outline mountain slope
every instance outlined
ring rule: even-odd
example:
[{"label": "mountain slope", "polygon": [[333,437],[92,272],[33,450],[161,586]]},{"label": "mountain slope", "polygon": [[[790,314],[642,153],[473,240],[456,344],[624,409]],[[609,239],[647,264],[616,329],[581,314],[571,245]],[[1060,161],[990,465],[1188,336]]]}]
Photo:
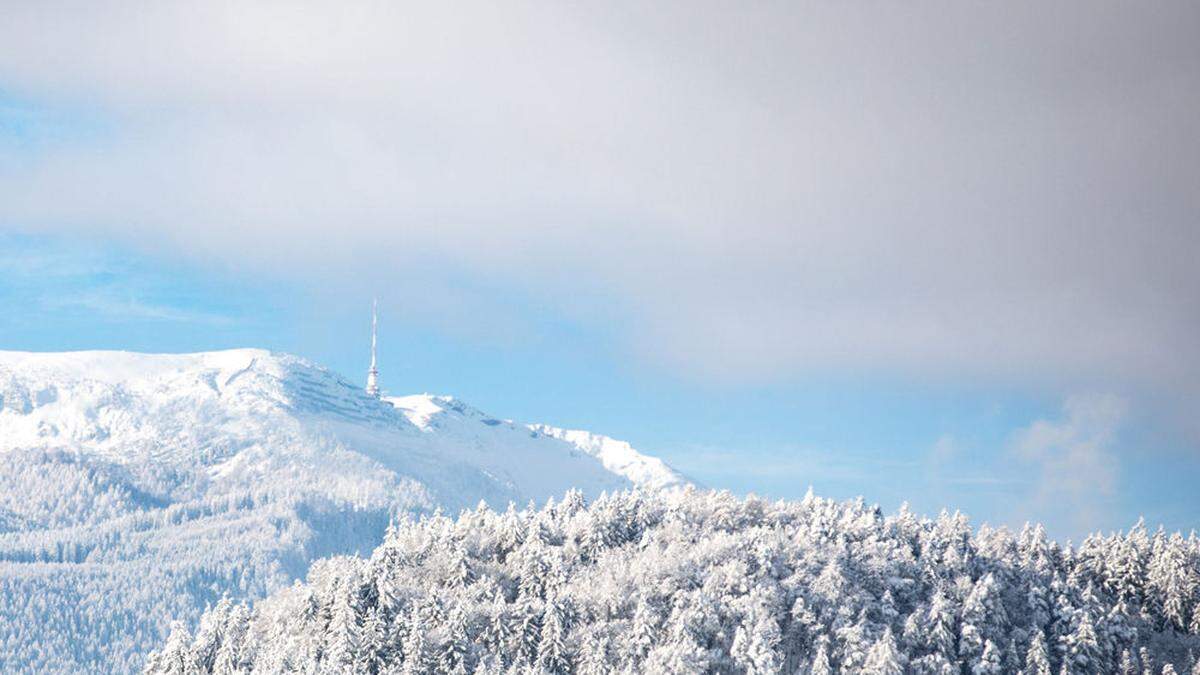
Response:
[{"label": "mountain slope", "polygon": [[[453,397],[424,394],[386,399],[413,424],[428,435],[431,442],[439,446],[450,446],[471,454],[472,465],[488,468],[494,477],[532,494],[554,494],[561,474],[580,475],[575,463],[581,462],[592,469],[597,462],[609,474],[613,474],[641,487],[656,489],[672,489],[684,486],[688,481],[658,458],[646,456],[632,448],[628,443],[585,431],[569,431],[542,424],[524,424],[494,418]],[[596,493],[581,482],[574,486],[586,493]]]},{"label": "mountain slope", "polygon": [[48,354],[0,352],[0,645],[0,672],[128,672],[136,669],[146,649],[160,641],[169,616],[193,621],[205,605],[227,593],[236,598],[256,598],[303,576],[314,557],[372,549],[395,514],[473,507],[481,499],[497,507],[546,497],[574,486],[589,495],[631,486],[674,487],[685,482],[667,466],[630,450],[635,472],[613,472],[608,455],[539,429],[496,419],[448,397],[418,396],[378,401],[333,373],[294,356],[246,349],[196,354],[154,355],[107,352]]}]

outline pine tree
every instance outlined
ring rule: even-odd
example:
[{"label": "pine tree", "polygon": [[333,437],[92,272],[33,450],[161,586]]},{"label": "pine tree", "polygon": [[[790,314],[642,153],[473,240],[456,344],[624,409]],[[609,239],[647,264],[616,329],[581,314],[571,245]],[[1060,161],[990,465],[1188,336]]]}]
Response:
[{"label": "pine tree", "polygon": [[829,661],[828,648],[828,639],[823,636],[818,639],[815,652],[808,671],[808,675],[833,675],[833,670]]},{"label": "pine tree", "polygon": [[406,636],[402,648],[404,672],[409,674],[424,673],[428,671],[430,667],[428,649],[426,642],[426,630],[418,608],[415,604],[411,607],[407,622]]},{"label": "pine tree", "polygon": [[191,657],[191,636],[182,622],[173,622],[168,638],[161,652],[153,653],[148,657],[147,670],[166,675],[185,675],[195,670]]},{"label": "pine tree", "polygon": [[501,675],[505,672],[498,656],[494,655],[486,655],[479,659],[471,675]]},{"label": "pine tree", "polygon": [[976,675],[998,675],[1003,672],[1003,667],[1001,650],[997,647],[995,643],[989,639],[985,641],[984,648],[978,660],[972,667],[972,672]]},{"label": "pine tree", "polygon": [[567,609],[564,603],[556,598],[552,598],[545,603],[545,608],[542,616],[541,629],[538,648],[538,663],[546,670],[552,673],[566,673],[570,671],[571,665],[571,660],[566,641],[567,631]]},{"label": "pine tree", "polygon": [[215,607],[208,608],[200,623],[192,643],[191,651],[193,667],[202,672],[211,671],[215,662],[218,649],[224,639],[223,632],[233,605],[226,595],[219,601]]},{"label": "pine tree", "polygon": [[659,624],[658,614],[650,602],[643,597],[639,600],[634,613],[632,624],[632,632],[628,645],[630,661],[636,662],[646,655],[655,643]]},{"label": "pine tree", "polygon": [[530,600],[539,600],[545,597],[549,568],[545,546],[540,537],[530,537],[518,552],[521,562],[519,585],[519,594]]},{"label": "pine tree", "polygon": [[876,641],[869,652],[862,672],[866,675],[904,675],[904,660],[898,650],[890,628],[885,628],[883,635]]},{"label": "pine tree", "polygon": [[447,585],[453,588],[462,588],[475,581],[475,574],[472,568],[468,554],[463,548],[461,544],[454,547],[450,555],[449,572],[447,581]]},{"label": "pine tree", "polygon": [[930,650],[943,656],[946,661],[954,660],[957,652],[956,641],[957,627],[954,609],[949,599],[942,590],[938,589],[934,593],[929,607],[926,621],[929,628],[927,645]]},{"label": "pine tree", "polygon": [[869,639],[866,619],[863,611],[856,620],[837,630],[837,637],[840,644],[839,661],[843,671],[853,672],[861,670],[873,643]]},{"label": "pine tree", "polygon": [[1009,640],[1007,647],[1005,648],[1002,660],[1005,672],[1014,672],[1022,669],[1025,659],[1021,653],[1017,645],[1016,638],[1014,637]]},{"label": "pine tree", "polygon": [[333,607],[329,626],[326,632],[323,666],[328,672],[349,672],[353,670],[359,645],[359,629],[358,618],[349,594],[344,592],[338,594]]},{"label": "pine tree", "polygon": [[1119,537],[1110,548],[1110,554],[1106,565],[1108,573],[1108,587],[1120,599],[1134,606],[1140,605],[1143,600],[1143,580],[1145,572],[1145,565],[1142,554],[1132,537]]},{"label": "pine tree", "polygon": [[666,675],[687,675],[711,671],[705,651],[701,649],[690,639],[680,641],[671,641],[659,645],[652,649],[645,661],[644,672]]},{"label": "pine tree", "polygon": [[790,620],[782,638],[782,644],[784,648],[784,666],[787,672],[794,672],[806,654],[810,653],[819,630],[818,620],[815,614],[809,607],[803,596],[795,598],[790,613]]},{"label": "pine tree", "polygon": [[438,661],[442,673],[466,674],[468,665],[467,660],[468,649],[471,642],[469,623],[466,611],[461,605],[456,603],[450,612],[447,619],[445,640],[442,646]]},{"label": "pine tree", "polygon": [[517,607],[515,619],[520,623],[517,632],[516,654],[513,660],[514,664],[531,665],[536,661],[540,639],[541,625],[540,627],[541,612],[535,602],[523,596]]},{"label": "pine tree", "polygon": [[1122,651],[1119,664],[1119,671],[1120,675],[1137,675],[1137,668],[1132,656],[1128,649]]},{"label": "pine tree", "polygon": [[1003,644],[1004,630],[1008,620],[1003,603],[1003,590],[999,581],[993,573],[988,573],[975,583],[963,604],[961,635],[959,645],[959,656],[976,672],[989,672],[992,665],[990,661],[984,661],[984,651],[988,642],[994,643]]},{"label": "pine tree", "polygon": [[1139,650],[1139,660],[1142,665],[1144,675],[1154,675],[1154,663],[1153,658],[1145,647],[1141,647]]},{"label": "pine tree", "polygon": [[1040,630],[1035,632],[1029,648],[1026,654],[1025,667],[1024,672],[1028,675],[1051,675],[1051,665],[1049,659],[1049,655],[1043,635]]},{"label": "pine tree", "polygon": [[1069,637],[1067,641],[1072,668],[1075,672],[1084,673],[1097,673],[1105,670],[1102,658],[1102,653],[1090,614],[1086,611],[1081,611],[1075,629]]},{"label": "pine tree", "polygon": [[611,663],[606,639],[599,630],[593,629],[588,631],[582,645],[579,669],[580,675],[603,675],[611,670]]},{"label": "pine tree", "polygon": [[960,635],[958,656],[960,661],[965,664],[972,672],[976,672],[980,666],[983,655],[984,649],[988,641],[979,627],[971,623],[964,621]]},{"label": "pine tree", "polygon": [[511,664],[511,655],[517,650],[517,624],[513,615],[502,600],[497,600],[492,603],[481,640],[484,651],[496,654],[499,660],[499,665],[506,666]]},{"label": "pine tree", "polygon": [[354,659],[356,673],[380,673],[388,659],[386,639],[387,635],[387,628],[381,616],[378,608],[374,608],[367,613],[361,628],[358,649]]},{"label": "pine tree", "polygon": [[732,650],[737,663],[741,665],[747,673],[754,675],[780,672],[782,660],[779,650],[781,635],[778,625],[774,619],[764,612],[755,612],[753,617],[739,627]]},{"label": "pine tree", "polygon": [[214,660],[212,672],[217,675],[234,675],[243,671],[242,655],[243,647],[249,627],[250,613],[244,605],[238,605],[231,610],[228,617],[222,639]]},{"label": "pine tree", "polygon": [[1196,571],[1189,569],[1185,542],[1179,533],[1175,533],[1167,542],[1159,542],[1158,550],[1154,555],[1148,572],[1149,582],[1155,590],[1156,606],[1160,609],[1163,622],[1172,626],[1179,631],[1185,631],[1189,628],[1188,615],[1198,582]]}]

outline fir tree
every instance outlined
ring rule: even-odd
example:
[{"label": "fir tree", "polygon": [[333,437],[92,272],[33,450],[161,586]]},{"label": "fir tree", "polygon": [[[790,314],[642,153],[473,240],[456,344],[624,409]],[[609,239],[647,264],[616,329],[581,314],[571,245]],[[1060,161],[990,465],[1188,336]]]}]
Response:
[{"label": "fir tree", "polygon": [[567,609],[564,603],[556,598],[552,598],[545,603],[545,608],[542,616],[541,629],[538,650],[538,663],[546,670],[552,673],[568,673],[571,668],[571,660],[567,644]]},{"label": "fir tree", "polygon": [[904,660],[898,650],[891,629],[886,627],[883,635],[874,643],[868,655],[862,672],[867,675],[904,675]]},{"label": "fir tree", "polygon": [[811,663],[808,670],[808,675],[832,675],[833,670],[829,660],[828,649],[828,640],[822,637],[817,643],[815,652]]},{"label": "fir tree", "polygon": [[352,672],[359,648],[359,628],[357,614],[348,593],[344,592],[339,594],[334,605],[324,647],[324,668],[329,672]]},{"label": "fir tree", "polygon": [[388,659],[387,651],[389,647],[386,642],[387,636],[387,627],[382,618],[378,608],[373,608],[368,613],[362,624],[358,649],[355,655],[355,673],[379,673]]},{"label": "fir tree", "polygon": [[1025,666],[1024,673],[1027,675],[1051,675],[1051,665],[1049,659],[1049,655],[1043,635],[1040,631],[1035,631],[1025,658]]},{"label": "fir tree", "polygon": [[1075,629],[1068,638],[1070,660],[1073,665],[1072,670],[1079,673],[1094,673],[1103,672],[1105,668],[1102,659],[1102,653],[1089,612],[1083,611],[1080,615]]},{"label": "fir tree", "polygon": [[593,629],[588,631],[582,645],[579,669],[580,675],[602,675],[611,669],[611,662],[606,639],[599,630]]},{"label": "fir tree", "polygon": [[978,660],[971,666],[972,672],[976,675],[998,675],[1003,672],[1003,667],[1001,650],[989,639],[985,641],[984,648]]},{"label": "fir tree", "polygon": [[426,642],[426,630],[417,606],[413,604],[407,622],[406,638],[402,646],[402,652],[404,672],[412,674],[428,672],[431,667],[428,648]]},{"label": "fir tree", "polygon": [[1122,652],[1119,663],[1119,671],[1120,675],[1137,675],[1137,667],[1129,650],[1125,648]]}]

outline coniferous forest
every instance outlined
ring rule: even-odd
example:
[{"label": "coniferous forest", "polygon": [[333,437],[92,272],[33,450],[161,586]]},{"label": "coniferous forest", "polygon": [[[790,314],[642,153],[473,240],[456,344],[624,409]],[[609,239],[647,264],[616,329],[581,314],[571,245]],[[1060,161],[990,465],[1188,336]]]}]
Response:
[{"label": "coniferous forest", "polygon": [[336,557],[314,564],[306,580],[251,606],[222,601],[207,611],[193,636],[180,624],[146,664],[146,673],[760,673],[983,674],[1200,673],[1200,539],[1134,526],[1126,533],[1090,536],[1076,547],[1050,541],[1039,525],[1020,530],[973,528],[961,513],[923,519],[904,509],[890,517],[862,501],[840,502],[819,498],[774,502],[690,489],[671,493],[617,492],[587,503],[578,491],[543,506],[497,512],[482,507],[451,518],[440,514],[395,522],[370,558]]}]

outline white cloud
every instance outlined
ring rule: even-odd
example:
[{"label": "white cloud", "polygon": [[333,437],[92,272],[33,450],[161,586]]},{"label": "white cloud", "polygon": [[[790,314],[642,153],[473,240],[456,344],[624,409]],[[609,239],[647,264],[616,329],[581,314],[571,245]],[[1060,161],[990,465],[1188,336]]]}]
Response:
[{"label": "white cloud", "polygon": [[931,448],[929,454],[929,462],[935,467],[940,467],[955,460],[959,455],[961,451],[959,442],[951,434],[944,434],[937,439]]},{"label": "white cloud", "polygon": [[87,311],[91,315],[108,319],[125,320],[146,320],[198,324],[214,326],[228,326],[233,324],[233,319],[217,313],[187,309],[147,301],[136,297],[132,294],[119,292],[109,288],[102,288],[89,291],[71,293],[61,297],[45,297],[41,300],[46,307],[56,310],[66,309]]},{"label": "white cloud", "polygon": [[1093,531],[1103,522],[1111,522],[1107,510],[1116,490],[1116,480],[1120,473],[1119,459],[1113,447],[1119,429],[1127,413],[1127,402],[1121,398],[1110,394],[1088,394],[1070,396],[1063,405],[1063,418],[1058,420],[1039,420],[1015,434],[1013,447],[1018,457],[1030,464],[1037,475],[1031,500],[1036,508],[1033,512],[1067,513],[1075,531]]},{"label": "white cloud", "polygon": [[911,7],[510,4],[477,6],[313,3],[28,4],[7,8],[0,26],[0,87],[38,105],[105,117],[107,137],[46,139],[28,159],[0,163],[0,227],[106,234],[137,245],[334,287],[360,284],[393,290],[400,306],[406,287],[456,288],[443,280],[469,273],[481,298],[450,291],[424,303],[459,322],[475,317],[485,332],[495,317],[473,311],[500,289],[526,294],[538,308],[612,329],[627,350],[655,364],[703,377],[788,378],[813,369],[863,369],[1073,382],[1082,378],[1194,392],[1200,361],[1195,349],[1200,247],[1200,139],[1195,7],[1152,8],[1084,3],[1028,8],[968,6]]}]

